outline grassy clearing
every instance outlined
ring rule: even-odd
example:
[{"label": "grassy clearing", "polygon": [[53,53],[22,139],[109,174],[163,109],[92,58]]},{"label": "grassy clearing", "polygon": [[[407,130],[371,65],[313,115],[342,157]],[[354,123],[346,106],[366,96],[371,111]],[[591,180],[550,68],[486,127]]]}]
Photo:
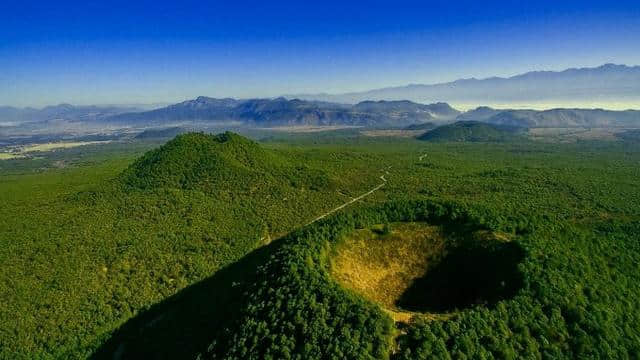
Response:
[{"label": "grassy clearing", "polygon": [[0,153],[0,160],[7,160],[11,159],[22,158],[23,156],[19,154],[11,153]]},{"label": "grassy clearing", "polygon": [[38,159],[31,154],[37,152],[39,153],[50,152],[54,150],[69,149],[90,145],[103,145],[113,142],[110,140],[105,141],[90,141],[68,142],[33,144],[22,146],[11,147],[9,148],[11,152],[0,152],[0,160],[21,159],[21,158]]},{"label": "grassy clearing", "polygon": [[407,321],[414,313],[404,311],[396,306],[396,302],[406,290],[410,287],[414,280],[425,275],[430,263],[435,263],[443,253],[445,243],[444,236],[440,227],[419,223],[395,223],[390,225],[391,233],[384,233],[383,224],[369,229],[361,229],[347,236],[335,249],[331,264],[331,274],[342,285],[381,305],[397,321]]},{"label": "grassy clearing", "polygon": [[581,140],[586,141],[600,140],[603,141],[619,141],[616,135],[630,129],[620,128],[533,128],[528,131],[529,138],[533,140],[544,142],[574,143]]},{"label": "grassy clearing", "polygon": [[57,149],[63,149],[76,147],[81,146],[89,145],[106,144],[112,142],[109,140],[104,141],[91,141],[69,142],[50,143],[38,144],[34,144],[23,147],[21,150],[22,153],[35,152],[42,152],[51,151]]},{"label": "grassy clearing", "polygon": [[406,130],[402,129],[400,130],[369,130],[361,131],[361,134],[368,137],[394,137],[407,138],[416,137],[426,132],[426,130]]},{"label": "grassy clearing", "polygon": [[[330,269],[331,276],[343,286],[378,304],[397,322],[407,323],[418,314],[422,320],[447,320],[464,308],[484,303],[488,298],[504,289],[493,289],[490,285],[492,277],[506,278],[516,270],[507,266],[495,267],[508,260],[502,256],[512,257],[508,251],[485,248],[486,244],[511,245],[510,235],[483,230],[466,235],[444,231],[442,227],[422,223],[413,222],[409,223],[378,224],[372,227],[355,231],[341,240],[333,250]],[[479,288],[473,287],[480,283],[485,284]]]}]

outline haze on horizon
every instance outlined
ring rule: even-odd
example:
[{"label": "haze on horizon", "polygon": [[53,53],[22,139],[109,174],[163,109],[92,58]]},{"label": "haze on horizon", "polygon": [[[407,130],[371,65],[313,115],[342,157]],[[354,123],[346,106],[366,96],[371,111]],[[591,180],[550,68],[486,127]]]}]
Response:
[{"label": "haze on horizon", "polygon": [[[567,68],[593,67],[608,63],[640,65],[640,47],[635,44],[640,36],[640,3],[628,1],[609,2],[599,1],[538,2],[524,5],[514,1],[484,3],[461,1],[452,4],[443,1],[417,2],[370,2],[354,3],[324,2],[315,6],[297,2],[214,4],[203,2],[113,2],[106,4],[75,2],[29,2],[0,4],[0,105],[39,107],[56,103],[89,104],[123,104],[172,103],[199,96],[249,98],[308,93],[343,93],[410,84],[435,84],[465,78],[506,77],[536,70],[563,70]],[[585,106],[596,105],[559,103],[533,104],[529,107]],[[635,105],[621,102],[620,109]]]}]

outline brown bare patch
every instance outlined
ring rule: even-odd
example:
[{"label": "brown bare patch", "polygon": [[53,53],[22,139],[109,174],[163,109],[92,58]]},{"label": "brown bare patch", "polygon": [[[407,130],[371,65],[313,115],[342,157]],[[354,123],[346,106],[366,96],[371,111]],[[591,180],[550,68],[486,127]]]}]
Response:
[{"label": "brown bare patch", "polygon": [[[447,232],[446,237],[443,228],[422,223],[394,223],[390,225],[378,225],[368,229],[356,230],[337,243],[331,251],[330,274],[341,285],[380,305],[395,322],[409,323],[416,317],[427,320],[446,320],[456,315],[460,309],[476,305],[490,306],[498,301],[514,297],[522,285],[522,273],[516,268],[526,253],[510,234],[483,230],[462,234]],[[467,264],[477,264],[477,269],[470,268]]]},{"label": "brown bare patch", "polygon": [[391,225],[392,232],[384,235],[380,228],[358,230],[347,237],[336,247],[331,263],[331,275],[342,285],[359,293],[365,297],[376,302],[385,308],[395,321],[407,322],[416,314],[396,308],[395,303],[414,280],[425,275],[431,261],[436,262],[444,250],[444,236],[440,227],[419,223],[397,223]]}]

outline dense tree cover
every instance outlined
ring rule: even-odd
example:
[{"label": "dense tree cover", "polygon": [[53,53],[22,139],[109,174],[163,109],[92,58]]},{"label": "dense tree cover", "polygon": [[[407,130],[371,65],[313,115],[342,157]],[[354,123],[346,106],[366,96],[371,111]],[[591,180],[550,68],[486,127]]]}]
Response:
[{"label": "dense tree cover", "polygon": [[[98,164],[23,174],[1,174],[0,192],[0,297],[5,300],[0,305],[0,358],[85,358],[110,337],[112,332],[126,320],[142,313],[151,306],[210,276],[223,267],[233,263],[255,248],[308,221],[378,183],[377,176],[362,176],[357,167],[339,168],[349,159],[364,157],[358,153],[343,152],[321,168],[304,165],[311,152],[292,149],[259,149],[266,158],[275,160],[245,171],[250,174],[257,172],[265,176],[252,176],[254,183],[238,178],[238,189],[232,185],[237,179],[228,177],[230,184],[213,188],[207,187],[208,183],[219,183],[218,176],[233,176],[215,171],[204,173],[189,186],[155,177],[154,181],[164,185],[152,188],[137,187],[127,184],[127,175],[139,169],[140,161],[130,162],[130,155],[111,154],[114,159],[104,162],[105,155],[100,155]],[[176,168],[148,166],[150,174],[176,174],[178,169],[191,173],[182,163]],[[329,187],[312,189],[317,173],[320,185],[329,182]],[[190,135],[205,142],[208,135]],[[213,293],[227,292],[223,286]]]},{"label": "dense tree cover", "polygon": [[[638,290],[637,275],[630,272],[605,271],[591,259],[600,257],[600,253],[590,246],[584,246],[590,250],[574,249],[573,255],[562,249],[563,255],[538,252],[525,262],[525,272],[529,286],[528,291],[511,301],[501,303],[494,309],[478,308],[463,313],[458,317],[443,323],[433,322],[419,322],[409,328],[408,333],[397,340],[403,350],[398,357],[407,359],[424,358],[540,358],[638,358],[640,341],[636,327],[638,321],[637,302],[627,297]],[[604,249],[610,238],[585,237],[586,233],[565,233],[561,240],[570,241],[574,235],[581,241],[593,242],[594,247]],[[616,265],[629,271],[636,265],[626,262],[637,257],[636,253]],[[638,232],[627,234],[627,241],[636,241]],[[560,251],[561,246],[555,245],[546,249]]]},{"label": "dense tree cover", "polygon": [[295,232],[283,239],[284,244],[258,271],[263,275],[246,292],[247,300],[242,310],[242,316],[213,342],[209,349],[211,358],[295,358],[300,359],[327,358],[380,359],[389,357],[391,348],[392,328],[390,319],[375,305],[342,288],[328,277],[328,253],[330,244],[339,241],[340,237],[355,229],[387,221],[422,221],[443,222],[473,227],[481,226],[466,221],[471,215],[453,205],[427,202],[386,204],[380,207],[342,214]]},{"label": "dense tree cover", "polygon": [[[456,199],[490,208],[498,220],[508,214],[522,214],[517,218],[504,222],[499,220],[500,228],[509,229],[516,225],[528,231],[514,230],[523,234],[520,241],[530,254],[522,265],[526,291],[512,301],[500,304],[492,311],[482,308],[470,310],[445,323],[427,323],[410,328],[409,334],[398,339],[404,358],[421,358],[438,349],[455,358],[474,357],[528,357],[566,357],[637,358],[640,339],[634,325],[638,320],[636,293],[640,290],[638,280],[638,227],[638,191],[634,190],[639,170],[637,149],[629,147],[617,154],[611,147],[598,143],[587,143],[574,146],[553,146],[542,147],[523,145],[501,148],[463,146],[452,148],[446,162],[441,154],[429,153],[423,173],[430,179],[424,184],[426,196]],[[410,186],[408,176],[403,184],[391,183],[400,187]],[[472,154],[464,150],[472,148],[479,152]],[[454,174],[465,178],[451,181]],[[502,329],[503,333],[487,330]]]},{"label": "dense tree cover", "polygon": [[289,160],[262,148],[256,142],[231,132],[226,132],[216,135],[200,133],[191,133],[180,135],[161,147],[145,154],[124,172],[121,177],[123,183],[134,188],[145,189],[169,188],[210,192],[223,190],[233,192],[257,192],[263,184],[276,183],[281,179],[287,179],[296,187],[308,187],[314,190],[329,187],[329,180],[325,172],[313,171],[302,164],[293,165]]},{"label": "dense tree cover", "polygon": [[520,128],[498,125],[475,121],[460,121],[455,123],[441,126],[427,132],[419,137],[420,140],[435,142],[449,142],[453,141],[462,142],[503,142],[514,141],[524,139],[517,134],[522,131]]},{"label": "dense tree cover", "polygon": [[[300,140],[283,142],[282,135],[273,135],[267,153],[276,159],[275,173],[303,165],[305,174],[323,170],[334,188],[315,192],[305,179],[300,187],[290,180],[237,192],[227,186],[210,186],[190,176],[157,180],[164,186],[152,187],[124,181],[140,164],[124,159],[36,174],[0,175],[0,299],[0,358],[84,358],[92,354],[111,358],[119,349],[126,354],[191,358],[287,357],[314,357],[397,358],[639,358],[639,298],[640,149],[629,145],[597,143],[559,144],[513,143],[503,144],[433,143],[404,140],[360,138],[348,131],[344,141],[307,133]],[[527,255],[516,265],[522,276],[522,285],[515,294],[493,303],[464,306],[449,319],[433,321],[419,318],[397,331],[379,307],[340,287],[329,277],[327,255],[334,241],[355,228],[394,221],[424,219],[425,209],[430,222],[454,220],[453,227],[469,224],[474,228],[498,230],[512,234]],[[386,185],[366,199],[365,204],[299,230],[252,253],[262,237],[284,234],[331,208],[375,186],[386,169]],[[234,164],[234,156],[223,156],[219,161]],[[280,196],[266,197],[275,188]],[[196,162],[209,167],[208,159]]]},{"label": "dense tree cover", "polygon": [[[512,246],[491,256],[513,257],[524,262],[520,265],[525,282],[516,297],[498,302],[493,306],[478,305],[463,311],[448,321],[428,321],[417,317],[398,338],[394,358],[537,358],[541,357],[570,358],[579,357],[634,358],[640,354],[640,339],[636,329],[638,314],[632,309],[638,304],[635,297],[630,298],[628,293],[638,291],[637,264],[627,261],[638,258],[637,249],[624,261],[618,261],[628,273],[616,276],[619,282],[612,284],[608,274],[604,276],[584,258],[598,258],[591,247],[601,248],[606,242],[613,245],[612,238],[585,237],[586,233],[568,227],[555,228],[554,238],[549,239],[546,227],[536,224],[520,234],[524,245],[528,245],[533,258],[524,257],[522,251]],[[491,210],[454,203],[426,202],[397,202],[340,215],[292,234],[285,239],[286,244],[259,270],[262,276],[246,293],[247,299],[240,319],[211,344],[209,357],[215,358],[386,358],[390,353],[388,319],[369,304],[333,283],[327,276],[327,249],[344,234],[353,229],[387,221],[427,221],[467,229],[503,229],[504,220],[495,219]],[[554,241],[553,251],[541,256],[548,261],[568,250],[577,261],[584,262],[585,267],[573,263],[555,264],[559,269],[549,264],[540,264],[540,250],[535,247],[537,241],[545,242]],[[631,225],[617,236],[637,248],[638,226]],[[563,241],[571,242],[572,236],[582,237],[592,245],[581,244],[576,250],[562,249]],[[479,264],[478,267],[504,263],[499,257]],[[508,222],[518,221],[517,216],[508,216]],[[491,287],[493,278],[484,279]],[[455,281],[467,280],[453,277]],[[475,261],[466,256],[464,260]]]},{"label": "dense tree cover", "polygon": [[[640,290],[638,279],[638,217],[637,166],[638,152],[633,149],[625,153],[616,153],[597,144],[582,144],[577,146],[548,146],[520,145],[507,148],[470,146],[447,146],[448,152],[426,148],[427,160],[403,167],[396,164],[395,173],[388,176],[390,188],[385,189],[387,196],[400,199],[410,198],[405,189],[414,189],[430,199],[451,199],[455,204],[450,216],[461,213],[483,227],[518,234],[518,242],[529,254],[518,267],[522,274],[522,288],[515,297],[498,302],[492,306],[475,306],[462,311],[447,321],[427,321],[419,318],[398,337],[394,358],[573,358],[578,357],[635,358],[639,356],[640,338],[636,329],[638,300],[636,295]],[[275,299],[255,289],[250,302],[265,305],[249,308],[240,326],[229,331],[238,346],[215,344],[218,357],[234,357],[243,352],[256,357],[273,353],[269,342],[254,338],[246,342],[244,336],[255,333],[257,324],[267,328],[262,332],[274,337],[282,333],[260,319],[273,317],[275,324],[288,324],[286,311],[269,312]],[[279,265],[277,279],[283,277],[293,284],[305,257],[293,255],[319,240],[324,241],[338,238],[331,232],[341,228],[343,215],[338,215],[327,228],[292,235],[295,240],[279,262],[289,265],[293,261],[295,271],[289,272]],[[298,303],[297,296],[278,292],[277,287],[266,281],[257,288],[268,287],[284,298],[281,302]],[[291,345],[303,341],[294,332],[283,332]],[[383,223],[390,219],[373,215],[371,223]],[[311,255],[315,269],[322,268],[312,255],[320,252],[315,249]],[[321,337],[308,330],[307,336],[320,342]],[[316,356],[330,358],[334,353],[324,352]],[[398,216],[391,219],[416,219],[410,216]],[[413,173],[428,177],[426,183]],[[315,231],[325,231],[317,239]],[[341,344],[350,348],[362,346]],[[429,192],[419,191],[426,186]],[[358,356],[372,356],[366,352]],[[382,342],[381,338],[368,341]],[[224,352],[231,347],[231,354]]]}]

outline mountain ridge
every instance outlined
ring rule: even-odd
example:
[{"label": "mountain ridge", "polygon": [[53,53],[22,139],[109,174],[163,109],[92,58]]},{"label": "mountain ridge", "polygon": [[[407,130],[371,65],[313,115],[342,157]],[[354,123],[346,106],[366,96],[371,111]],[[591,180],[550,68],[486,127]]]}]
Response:
[{"label": "mountain ridge", "polygon": [[201,96],[195,99],[186,101],[166,107],[145,112],[119,114],[108,118],[108,122],[125,124],[132,123],[162,124],[185,121],[204,121],[212,124],[228,122],[234,122],[243,125],[261,127],[292,126],[322,126],[339,125],[362,126],[404,126],[415,123],[452,120],[461,113],[446,103],[420,104],[409,101],[366,101],[353,105],[348,105],[325,102],[283,98],[238,100],[229,98],[218,99]]},{"label": "mountain ridge", "polygon": [[23,108],[8,106],[0,106],[0,124],[3,122],[16,123],[39,122],[43,122],[55,120],[82,121],[92,121],[101,120],[114,115],[137,111],[141,109],[134,107],[124,107],[112,105],[84,105],[78,106],[65,103],[55,105],[51,105],[40,108],[27,107]]},{"label": "mountain ridge", "polygon": [[300,99],[329,101],[343,103],[355,103],[366,99],[373,100],[383,99],[390,100],[405,99],[421,103],[442,101],[455,104],[463,104],[488,105],[504,103],[558,103],[589,103],[600,102],[604,103],[625,102],[632,104],[640,104],[640,65],[629,66],[608,63],[597,67],[570,68],[559,71],[531,71],[507,77],[465,78],[448,82],[434,83],[414,83],[406,85],[380,88],[362,91],[333,94],[306,94],[286,95],[287,99],[295,97]]},{"label": "mountain ridge", "polygon": [[640,126],[640,111],[636,110],[612,111],[613,110],[595,109],[558,108],[541,111],[529,109],[495,109],[484,105],[473,110],[463,113],[456,118],[457,121],[478,121],[498,125],[522,127],[614,127],[619,128]]}]

